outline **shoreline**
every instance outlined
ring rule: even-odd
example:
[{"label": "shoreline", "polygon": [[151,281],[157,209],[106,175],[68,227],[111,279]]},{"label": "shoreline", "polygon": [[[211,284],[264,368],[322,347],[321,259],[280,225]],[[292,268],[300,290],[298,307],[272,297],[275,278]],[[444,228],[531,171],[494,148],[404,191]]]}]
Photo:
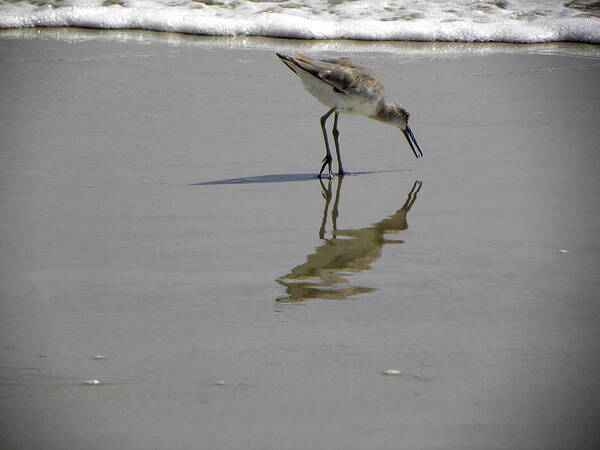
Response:
[{"label": "shoreline", "polygon": [[255,36],[222,36],[200,35],[182,33],[132,29],[124,30],[115,30],[73,27],[35,27],[31,28],[10,28],[0,29],[0,39],[48,39],[60,41],[80,40],[148,43],[155,43],[179,46],[215,47],[233,49],[256,49],[285,50],[290,48],[290,43],[296,50],[308,52],[324,52],[365,53],[377,52],[419,57],[462,57],[468,55],[521,54],[553,54],[597,58],[600,58],[600,45],[580,42],[555,42],[533,43],[439,41],[375,41],[343,39],[317,40]]}]

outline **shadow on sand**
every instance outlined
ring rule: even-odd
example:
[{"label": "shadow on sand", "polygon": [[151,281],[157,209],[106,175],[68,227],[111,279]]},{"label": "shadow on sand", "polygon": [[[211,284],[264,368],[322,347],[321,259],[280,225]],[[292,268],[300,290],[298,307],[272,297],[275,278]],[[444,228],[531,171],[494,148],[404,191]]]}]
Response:
[{"label": "shadow on sand", "polygon": [[[323,242],[313,253],[308,255],[305,263],[295,267],[287,274],[275,280],[285,288],[286,296],[278,298],[277,302],[298,302],[314,298],[333,299],[343,299],[353,295],[374,292],[374,288],[351,285],[346,276],[370,269],[370,265],[381,256],[382,249],[385,244],[402,244],[402,240],[386,239],[385,234],[401,232],[408,229],[407,215],[413,206],[422,185],[422,181],[415,181],[408,194],[404,205],[393,214],[368,227],[357,229],[345,229],[341,230],[337,228],[338,209],[343,178],[339,176],[333,199],[332,186],[333,182],[329,178],[327,185],[321,181],[325,201],[322,221],[318,233]],[[333,202],[331,213],[332,230],[330,238],[326,238],[326,227],[332,198]]]},{"label": "shadow on sand", "polygon": [[[225,185],[238,184],[272,183],[305,181],[310,180],[320,179],[318,174],[314,173],[298,173],[294,174],[275,174],[236,178],[194,183],[189,185],[194,186]],[[406,172],[406,169],[392,169],[388,170],[371,171],[355,172],[350,172],[345,174],[345,176],[349,176],[395,172]]]}]

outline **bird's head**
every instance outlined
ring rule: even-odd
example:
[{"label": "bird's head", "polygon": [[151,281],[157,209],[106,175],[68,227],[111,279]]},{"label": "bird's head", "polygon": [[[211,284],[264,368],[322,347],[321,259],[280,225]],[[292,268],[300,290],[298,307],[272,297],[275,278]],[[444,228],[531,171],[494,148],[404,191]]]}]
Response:
[{"label": "bird's head", "polygon": [[377,113],[373,118],[380,121],[399,128],[403,133],[416,157],[418,158],[424,156],[411,129],[408,125],[408,121],[410,116],[409,112],[400,104],[396,103],[384,103]]},{"label": "bird's head", "polygon": [[410,116],[409,112],[400,104],[396,103],[391,103],[386,105],[385,111],[387,118],[387,122],[391,125],[396,126],[402,130],[406,129],[408,125],[408,121]]},{"label": "bird's head", "polygon": [[424,156],[411,129],[408,125],[408,121],[410,116],[409,112],[401,105],[396,103],[389,104],[389,114],[392,124],[400,128],[403,133],[415,156],[418,158]]}]

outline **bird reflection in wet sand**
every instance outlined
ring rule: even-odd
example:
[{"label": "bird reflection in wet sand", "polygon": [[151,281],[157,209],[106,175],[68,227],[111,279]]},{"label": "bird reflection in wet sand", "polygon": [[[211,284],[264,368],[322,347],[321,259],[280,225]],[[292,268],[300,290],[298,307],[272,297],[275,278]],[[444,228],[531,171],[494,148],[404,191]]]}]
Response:
[{"label": "bird reflection in wet sand", "polygon": [[392,215],[366,228],[337,230],[338,209],[343,176],[338,178],[331,214],[332,227],[331,238],[325,239],[327,221],[332,199],[332,179],[328,180],[327,186],[321,181],[325,203],[322,222],[319,231],[319,238],[325,242],[312,254],[308,255],[305,263],[294,268],[287,274],[275,280],[286,288],[286,296],[276,299],[280,302],[297,302],[315,298],[330,299],[343,299],[353,295],[374,292],[374,288],[354,286],[346,279],[347,275],[370,269],[370,264],[377,260],[381,255],[383,244],[401,243],[405,241],[385,239],[384,234],[399,232],[408,229],[407,215],[413,206],[422,185],[422,181],[415,181],[403,206]]}]

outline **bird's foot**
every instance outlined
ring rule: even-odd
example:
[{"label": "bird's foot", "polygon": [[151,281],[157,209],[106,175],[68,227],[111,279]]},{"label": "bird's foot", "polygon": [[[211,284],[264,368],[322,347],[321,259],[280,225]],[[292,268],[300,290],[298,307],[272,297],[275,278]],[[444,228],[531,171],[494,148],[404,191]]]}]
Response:
[{"label": "bird's foot", "polygon": [[323,159],[322,161],[323,163],[319,174],[319,178],[323,178],[323,172],[326,166],[327,168],[328,166],[328,175],[324,177],[327,178],[331,178],[333,177],[331,164],[332,158],[330,155],[326,155]]}]

